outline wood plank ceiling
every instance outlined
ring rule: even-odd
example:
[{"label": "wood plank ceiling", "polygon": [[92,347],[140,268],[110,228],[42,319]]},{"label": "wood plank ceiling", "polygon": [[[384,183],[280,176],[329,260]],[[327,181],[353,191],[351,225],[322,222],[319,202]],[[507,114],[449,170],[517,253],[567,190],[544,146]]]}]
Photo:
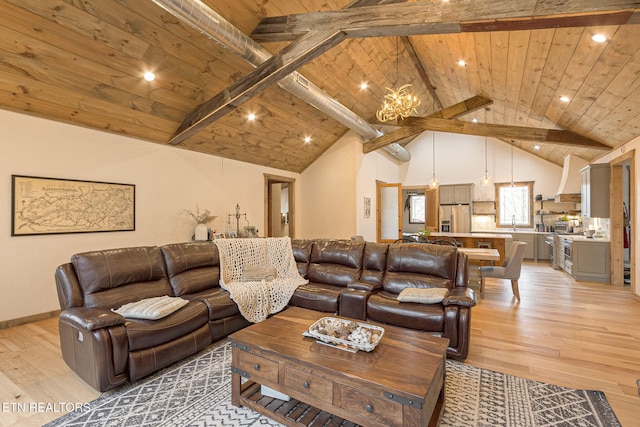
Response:
[{"label": "wood plank ceiling", "polygon": [[[596,25],[555,28],[523,29],[516,24],[507,29],[461,33],[359,38],[349,38],[297,69],[303,76],[374,126],[376,114],[387,88],[409,82],[423,100],[417,115],[423,116],[478,95],[494,100],[490,107],[458,118],[468,122],[474,117],[489,124],[566,130],[615,148],[640,135],[640,28],[638,14],[640,2],[602,0],[602,12],[637,12],[622,25]],[[255,68],[148,0],[0,0],[0,108],[135,137],[166,145],[178,127],[196,107],[248,75]],[[183,142],[176,147],[301,173],[349,129],[273,84],[266,89]],[[205,0],[206,4],[247,35],[265,18],[341,9],[351,5],[349,0]],[[559,166],[568,152],[590,161],[602,154],[603,150],[545,143],[536,151],[532,141],[515,140],[516,145]],[[466,5],[489,11],[496,5],[489,1],[431,1],[435,6],[455,12],[456,6]],[[508,7],[525,9],[567,3],[551,0],[511,0]],[[274,54],[287,46],[287,42],[261,43]],[[141,78],[147,69],[156,73],[157,79],[148,83]],[[607,41],[599,44],[590,39],[595,32],[606,35]],[[436,99],[429,93],[429,83],[435,88]],[[249,113],[256,114],[256,120],[248,121]],[[560,96],[570,97],[568,104],[561,101]],[[359,87],[362,82],[369,83],[365,91]],[[573,4],[594,3],[576,0]]]}]

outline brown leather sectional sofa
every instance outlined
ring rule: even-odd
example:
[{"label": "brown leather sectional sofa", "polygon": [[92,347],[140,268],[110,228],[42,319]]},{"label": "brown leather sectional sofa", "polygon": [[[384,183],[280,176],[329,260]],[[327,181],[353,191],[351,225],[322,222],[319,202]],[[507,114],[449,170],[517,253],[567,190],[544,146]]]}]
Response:
[{"label": "brown leather sectional sofa", "polygon": [[[105,391],[149,374],[198,351],[212,342],[248,325],[227,292],[219,287],[220,270],[217,247],[212,242],[192,242],[167,245],[104,250],[73,255],[70,262],[57,267],[55,277],[61,310],[59,321],[61,347],[64,360],[81,378],[97,390]],[[467,258],[453,247],[419,244],[385,244],[331,240],[292,240],[292,246],[299,272],[310,281],[295,292],[290,304],[330,313],[422,330],[450,338],[449,356],[464,360],[468,351],[471,307],[476,303],[476,296],[467,286]],[[164,295],[179,296],[190,301],[185,307],[160,320],[138,320],[126,319],[110,310],[140,299]],[[421,287],[439,286],[451,289],[441,304],[400,303],[394,298],[406,286]]]},{"label": "brown leather sectional sofa", "polygon": [[[299,271],[310,282],[298,288],[289,304],[363,320],[369,320],[402,327],[420,330],[445,337],[450,340],[447,352],[449,357],[461,360],[465,359],[469,350],[471,308],[477,304],[477,298],[472,289],[468,288],[468,258],[454,247],[419,243],[407,243],[387,244],[338,240],[292,240],[292,247]],[[450,289],[441,303],[427,304],[408,302],[399,302],[397,298],[401,291],[408,287],[426,288],[441,287]]]}]

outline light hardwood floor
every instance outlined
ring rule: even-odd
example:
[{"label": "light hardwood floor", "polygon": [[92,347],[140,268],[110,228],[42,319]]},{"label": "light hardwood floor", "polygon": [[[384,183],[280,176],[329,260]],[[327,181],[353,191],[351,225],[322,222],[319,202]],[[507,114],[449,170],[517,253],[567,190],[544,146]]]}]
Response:
[{"label": "light hardwood floor", "polygon": [[[552,270],[547,263],[525,263],[520,281],[521,303],[512,298],[510,282],[493,279],[487,280],[484,298],[473,311],[471,348],[467,364],[569,387],[603,390],[624,427],[640,425],[640,403],[636,381],[640,377],[640,299],[632,295],[628,288],[583,282],[576,282],[563,272]],[[58,417],[61,413],[30,411],[29,405],[34,404],[87,402],[101,395],[80,380],[66,367],[60,355],[56,319],[48,319],[0,331],[0,417],[0,426],[38,426]],[[25,403],[27,412],[13,411],[6,406],[16,402]]]}]

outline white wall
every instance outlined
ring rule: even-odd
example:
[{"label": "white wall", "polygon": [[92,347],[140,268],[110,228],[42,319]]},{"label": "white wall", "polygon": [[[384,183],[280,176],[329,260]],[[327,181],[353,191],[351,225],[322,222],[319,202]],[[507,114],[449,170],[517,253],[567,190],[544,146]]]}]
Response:
[{"label": "white wall", "polygon": [[[485,170],[485,137],[435,132],[436,155],[436,177],[441,184],[461,184],[474,183],[474,200],[494,200],[494,185],[483,187],[480,182]],[[554,197],[558,188],[563,168],[517,148],[514,148],[513,177],[515,181],[535,181],[534,194],[541,194],[545,197]],[[421,185],[428,185],[433,175],[432,148],[433,136],[432,132],[425,132],[405,147],[411,152],[412,160],[401,165],[401,180],[404,186]],[[511,149],[509,144],[488,137],[487,162],[488,172],[493,182],[511,182]]]},{"label": "white wall", "polygon": [[357,152],[362,150],[362,145],[358,136],[350,132],[333,145],[318,159],[301,174],[300,185],[300,226],[296,225],[297,229],[296,237],[303,238],[349,238],[356,233],[356,210],[354,201],[356,197],[356,165],[354,160]]},{"label": "white wall", "polygon": [[[376,181],[381,181],[387,183],[400,183],[399,166],[402,163],[392,158],[383,151],[379,150],[365,154],[362,153],[362,143],[356,153],[356,165],[357,169],[356,180],[356,198],[355,202],[356,208],[356,234],[363,236],[366,241],[376,241],[377,237],[377,223],[376,210],[377,206],[376,193]],[[371,198],[371,212],[368,218],[364,218],[364,197]]]},{"label": "white wall", "polygon": [[[251,224],[257,226],[262,236],[264,220],[264,173],[297,178],[298,174],[235,161],[69,125],[0,110],[0,196],[5,212],[0,217],[0,273],[3,298],[0,298],[0,322],[48,312],[59,309],[53,271],[75,253],[91,250],[140,245],[155,245],[190,240],[195,224],[180,211],[185,209],[208,209],[218,217],[210,226],[220,231],[226,231],[229,213],[234,215],[237,203]],[[11,174],[136,184],[136,230],[129,232],[70,234],[11,237]],[[235,231],[235,217],[230,221]],[[240,227],[247,225],[242,217]]]}]

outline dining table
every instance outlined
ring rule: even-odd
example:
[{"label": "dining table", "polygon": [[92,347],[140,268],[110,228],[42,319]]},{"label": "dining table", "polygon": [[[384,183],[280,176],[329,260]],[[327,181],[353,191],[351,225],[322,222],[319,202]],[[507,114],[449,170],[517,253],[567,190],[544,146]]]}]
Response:
[{"label": "dining table", "polygon": [[494,248],[477,248],[459,247],[457,251],[464,253],[468,256],[469,260],[484,261],[491,261],[491,262],[500,260],[501,256],[498,250]]}]

